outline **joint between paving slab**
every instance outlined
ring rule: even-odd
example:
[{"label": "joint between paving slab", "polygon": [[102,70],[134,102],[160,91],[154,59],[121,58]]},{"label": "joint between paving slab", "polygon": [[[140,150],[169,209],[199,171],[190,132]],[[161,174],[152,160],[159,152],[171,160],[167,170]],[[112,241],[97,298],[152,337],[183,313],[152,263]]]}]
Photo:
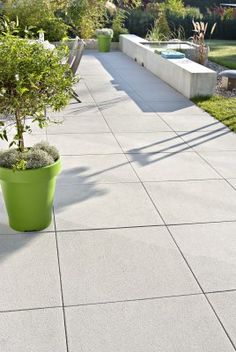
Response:
[{"label": "joint between paving slab", "polygon": [[75,307],[92,306],[123,303],[136,302],[142,301],[159,300],[166,299],[181,298],[195,296],[202,296],[212,294],[219,294],[231,292],[236,292],[236,287],[235,289],[221,290],[213,291],[209,291],[194,293],[185,294],[169,295],[161,296],[149,297],[137,298],[121,300],[110,301],[90,302],[86,303],[70,304],[51,306],[39,307],[27,308],[23,308],[8,310],[0,310],[0,314],[9,313],[21,312],[30,311],[42,310],[55,309],[59,309]]},{"label": "joint between paving slab", "polygon": [[57,235],[57,230],[55,214],[54,207],[53,209],[53,217],[55,232],[55,240],[57,256],[58,265],[59,277],[60,283],[61,299],[62,305],[63,319],[65,338],[66,348],[67,352],[69,352],[68,337],[66,320],[64,303],[63,286],[62,281],[62,277],[60,263],[59,253],[59,249]]}]

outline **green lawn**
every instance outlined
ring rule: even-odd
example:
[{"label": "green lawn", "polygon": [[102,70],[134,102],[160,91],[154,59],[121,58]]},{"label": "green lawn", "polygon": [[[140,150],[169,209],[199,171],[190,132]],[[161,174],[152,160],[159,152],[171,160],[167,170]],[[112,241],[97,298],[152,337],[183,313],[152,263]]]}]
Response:
[{"label": "green lawn", "polygon": [[[211,97],[198,97],[193,99],[194,103],[195,103],[204,110],[229,127],[232,131],[236,132],[236,98],[226,98],[219,96],[215,96]],[[236,41],[210,40],[208,40],[207,43],[210,48],[209,59],[223,66],[227,67],[231,69],[236,69]]]},{"label": "green lawn", "polygon": [[236,69],[236,41],[210,40],[208,40],[207,43],[208,44],[210,48],[209,59],[223,66],[225,66],[232,69]]},{"label": "green lawn", "polygon": [[214,96],[210,98],[205,98],[201,97],[195,98],[193,100],[197,105],[223,123],[236,133],[236,98],[225,98],[218,96]]}]

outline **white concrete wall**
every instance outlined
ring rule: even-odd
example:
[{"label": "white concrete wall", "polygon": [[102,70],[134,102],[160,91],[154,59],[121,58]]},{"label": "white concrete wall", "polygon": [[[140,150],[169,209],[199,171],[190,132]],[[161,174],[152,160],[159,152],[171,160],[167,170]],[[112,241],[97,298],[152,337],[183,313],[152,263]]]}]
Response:
[{"label": "white concrete wall", "polygon": [[152,49],[141,44],[147,41],[135,35],[120,35],[120,50],[137,61],[138,63],[143,65],[154,74],[188,98],[191,98],[199,95],[204,96],[212,95],[214,91],[217,81],[217,76],[216,72],[211,70],[188,59],[164,59],[159,55],[154,53]]}]

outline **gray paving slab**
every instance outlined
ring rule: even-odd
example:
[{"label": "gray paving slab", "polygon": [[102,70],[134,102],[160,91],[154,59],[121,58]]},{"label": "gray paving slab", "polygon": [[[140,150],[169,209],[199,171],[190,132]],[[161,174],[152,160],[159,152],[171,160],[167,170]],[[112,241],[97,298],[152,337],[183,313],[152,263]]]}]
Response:
[{"label": "gray paving slab", "polygon": [[152,110],[153,112],[165,114],[166,113],[174,115],[188,116],[195,115],[205,115],[205,113],[198,107],[193,103],[186,98],[182,101],[175,101],[171,102],[161,101],[149,101],[148,104]]},{"label": "gray paving slab", "polygon": [[236,190],[236,179],[228,179],[228,181]]},{"label": "gray paving slab", "polygon": [[202,292],[199,287],[165,227],[142,227],[144,228],[78,232],[58,233],[58,239],[63,291],[66,305],[93,303],[136,299],[196,293]]},{"label": "gray paving slab", "polygon": [[226,221],[232,221],[236,220],[236,195],[234,190],[223,180],[199,180],[197,181],[176,181],[156,183],[145,183],[148,192],[154,201],[158,209],[162,215],[166,223],[171,224],[203,222]]},{"label": "gray paving slab", "polygon": [[126,115],[115,116],[111,115],[110,116],[106,116],[106,120],[108,124],[112,131],[116,133],[123,132],[150,132],[171,131],[171,128],[161,119],[154,113],[143,114],[133,115],[124,116]]},{"label": "gray paving slab", "polygon": [[115,102],[119,100],[121,101],[124,100],[124,101],[129,99],[130,97],[131,96],[126,93],[127,92],[114,90],[108,91],[109,90],[105,91],[92,92],[92,95],[95,102],[100,104],[104,104],[104,105],[109,103],[109,101],[111,102]]},{"label": "gray paving slab", "polygon": [[133,68],[134,66],[134,60],[131,58],[123,54],[122,52],[117,51],[115,52],[110,52],[108,57],[107,55],[102,56],[101,61],[102,62],[107,62],[113,67],[119,70],[122,68],[124,68],[126,69],[130,67]]},{"label": "gray paving slab", "polygon": [[138,97],[134,100],[130,97],[125,96],[127,97],[120,97],[108,100],[107,103],[105,100],[103,103],[99,103],[98,106],[100,110],[105,117],[107,116],[124,115],[133,115],[147,113],[152,113],[153,111],[147,103],[144,103],[142,99]]},{"label": "gray paving slab", "polygon": [[93,154],[104,154],[121,153],[122,151],[119,145],[114,137],[111,133],[85,133],[83,134],[52,134],[48,135],[48,139],[51,144],[57,147],[61,155],[70,155]]},{"label": "gray paving slab", "polygon": [[185,114],[181,115],[169,113],[165,113],[165,114],[160,113],[158,114],[173,130],[178,131],[187,131],[191,132],[196,131],[202,132],[200,131],[210,131],[218,129],[224,127],[222,128],[228,129],[224,125],[217,120],[215,119],[211,116],[207,114],[203,113],[197,114],[199,115]]},{"label": "gray paving slab", "polygon": [[3,352],[50,352],[48,351],[66,352],[65,334],[64,331],[62,309],[48,309],[46,310],[40,310],[24,311],[4,313],[0,313],[0,350]]},{"label": "gray paving slab", "polygon": [[213,131],[205,132],[195,132],[187,134],[178,133],[181,137],[187,143],[196,150],[200,152],[201,151],[236,151],[236,134],[228,130],[228,128],[222,127]]},{"label": "gray paving slab", "polygon": [[195,153],[191,152],[183,152],[181,153],[175,152],[171,153],[141,154],[127,154],[127,156],[138,175],[142,181],[146,181],[189,180],[200,179],[221,178],[210,166]]},{"label": "gray paving slab", "polygon": [[69,116],[75,116],[77,117],[82,115],[84,117],[86,116],[97,115],[101,116],[101,113],[95,103],[91,104],[85,103],[79,103],[75,100],[71,100],[70,104],[64,109],[59,112],[54,112],[50,110],[47,111],[47,113],[48,117],[53,119],[53,118]]},{"label": "gray paving slab", "polygon": [[0,190],[0,235],[2,235],[16,233],[16,232],[9,227],[8,223],[8,219],[6,211],[4,202],[1,187]]},{"label": "gray paving slab", "polygon": [[136,74],[128,77],[127,75],[125,76],[123,76],[123,80],[127,83],[132,87],[132,89],[136,91],[137,89],[148,90],[146,91],[159,90],[160,88],[167,89],[173,89],[166,83],[161,80],[157,77],[152,74],[147,76],[144,76],[140,77],[140,74]]},{"label": "gray paving slab", "polygon": [[91,80],[87,75],[87,78],[82,76],[82,80],[86,82],[86,85],[90,92],[96,91],[103,86],[105,88],[105,92],[107,88],[118,88],[118,90],[121,89],[123,90],[122,87],[125,87],[125,90],[128,89],[133,91],[132,87],[130,86],[128,82],[124,81],[124,79],[118,75],[113,75],[113,77],[111,78],[103,77],[102,80],[100,76],[93,75],[91,78],[90,76]]},{"label": "gray paving slab", "polygon": [[64,117],[63,116],[59,116],[53,119],[53,123],[48,126],[47,129],[48,134],[60,134],[91,133],[95,133],[110,132],[109,128],[101,115],[95,114],[96,115],[90,114],[92,115],[88,115],[70,116],[68,115]]},{"label": "gray paving slab", "polygon": [[156,76],[155,76],[150,72],[145,69],[138,66],[138,69],[134,69],[130,70],[129,68],[121,71],[119,71],[119,75],[133,88],[137,88],[138,86],[147,87],[148,90],[148,85],[151,83],[155,84],[159,83],[161,86],[162,84],[161,80],[158,80]]},{"label": "gray paving slab", "polygon": [[87,87],[85,83],[85,82],[80,80],[79,83],[75,84],[73,88],[75,92],[79,95],[80,100],[84,103],[90,103],[90,104],[94,103],[94,100]]},{"label": "gray paving slab", "polygon": [[[84,77],[89,77],[87,78],[94,76],[98,76],[102,79],[104,78],[108,79],[112,79],[112,75],[109,72],[103,65],[100,65],[96,63],[95,64],[87,66],[87,69],[82,71],[83,78]],[[80,68],[79,73],[81,70]]]},{"label": "gray paving slab", "polygon": [[186,98],[181,94],[171,88],[166,88],[161,85],[160,84],[159,89],[154,89],[152,90],[144,88],[139,88],[139,87],[135,90],[137,93],[144,101],[149,102],[154,102],[152,101],[158,102],[158,101],[162,102],[164,101],[169,102],[178,101],[182,102],[186,102]]},{"label": "gray paving slab", "polygon": [[[37,129],[38,133],[25,134],[25,138],[24,138],[26,147],[27,146],[31,146],[42,141],[47,141],[46,132],[44,129],[41,134]],[[10,132],[8,135],[8,141],[2,140],[0,140],[0,150],[3,149],[8,149],[9,147],[10,142],[12,141],[15,135],[15,134]]]},{"label": "gray paving slab", "polygon": [[207,295],[209,299],[220,319],[227,331],[234,344],[236,345],[236,291],[232,292],[225,292],[210,294]]},{"label": "gray paving slab", "polygon": [[235,223],[201,224],[181,226],[176,226],[170,227],[171,232],[185,256],[188,262],[205,292],[220,291],[234,289],[236,289],[236,236],[236,221]]},{"label": "gray paving slab", "polygon": [[80,349],[86,352],[95,352],[99,351],[106,352],[114,351],[119,352],[127,351],[132,352],[142,351],[151,352],[161,351],[166,352],[213,352],[218,351],[233,352],[234,349],[210,307],[205,298],[201,296],[191,296],[178,298],[111,304],[95,306],[73,307],[66,309],[66,316],[68,332],[69,348],[70,351],[76,351]]},{"label": "gray paving slab", "polygon": [[107,94],[114,93],[118,93],[135,94],[134,90],[125,82],[121,78],[117,77],[112,80],[109,81],[99,80],[94,79],[90,81],[88,80],[86,81],[86,85],[91,95],[95,98],[96,95],[102,95],[102,93]]},{"label": "gray paving slab", "polygon": [[37,307],[47,307],[61,305],[61,297],[55,238],[54,234],[37,233],[35,234],[0,235],[0,287],[1,291],[0,300],[0,311],[34,308]]},{"label": "gray paving slab", "polygon": [[55,203],[56,221],[58,230],[65,230],[102,228],[135,226],[148,225],[158,225],[163,223],[146,193],[141,185],[137,183],[121,183],[117,184],[99,184],[77,185],[58,185]]},{"label": "gray paving slab", "polygon": [[110,155],[90,155],[67,157],[62,157],[62,171],[58,178],[58,183],[63,184],[80,183],[78,184],[99,183],[107,183],[130,182],[138,182],[139,180],[126,157],[122,154]]},{"label": "gray paving slab", "polygon": [[88,85],[88,87],[89,91],[95,102],[100,104],[102,102],[108,101],[116,98],[125,99],[123,100],[131,98],[134,99],[140,99],[140,98],[131,88],[128,84],[124,84],[124,82],[119,80],[116,80],[112,81],[108,82],[110,83],[104,82],[96,82],[92,84]]},{"label": "gray paving slab", "polygon": [[191,148],[179,137],[173,132],[151,132],[149,133],[137,132],[135,133],[115,133],[115,135],[124,152],[129,153],[157,153],[164,152],[169,153],[179,151],[191,151]]},{"label": "gray paving slab", "polygon": [[201,151],[200,154],[203,158],[219,172],[224,178],[236,178],[236,162],[235,164],[236,156],[236,151],[215,151],[211,152]]}]

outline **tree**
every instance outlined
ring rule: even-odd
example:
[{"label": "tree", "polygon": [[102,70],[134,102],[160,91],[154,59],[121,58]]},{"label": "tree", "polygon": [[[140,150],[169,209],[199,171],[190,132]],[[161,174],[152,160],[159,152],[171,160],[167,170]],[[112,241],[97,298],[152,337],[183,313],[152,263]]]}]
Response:
[{"label": "tree", "polygon": [[67,105],[70,98],[70,91],[73,80],[68,64],[62,65],[61,61],[65,56],[66,52],[64,47],[60,47],[52,51],[44,48],[42,44],[29,42],[29,40],[9,35],[0,37],[0,59],[1,63],[0,68],[0,112],[6,119],[1,121],[0,138],[8,140],[8,123],[12,124],[16,129],[16,133],[11,144],[17,144],[19,151],[23,153],[25,149],[24,138],[24,133],[28,131],[27,117],[31,117],[34,122],[38,122],[40,127],[44,127],[45,119],[44,111],[47,106],[51,106],[54,110],[58,110]]}]

